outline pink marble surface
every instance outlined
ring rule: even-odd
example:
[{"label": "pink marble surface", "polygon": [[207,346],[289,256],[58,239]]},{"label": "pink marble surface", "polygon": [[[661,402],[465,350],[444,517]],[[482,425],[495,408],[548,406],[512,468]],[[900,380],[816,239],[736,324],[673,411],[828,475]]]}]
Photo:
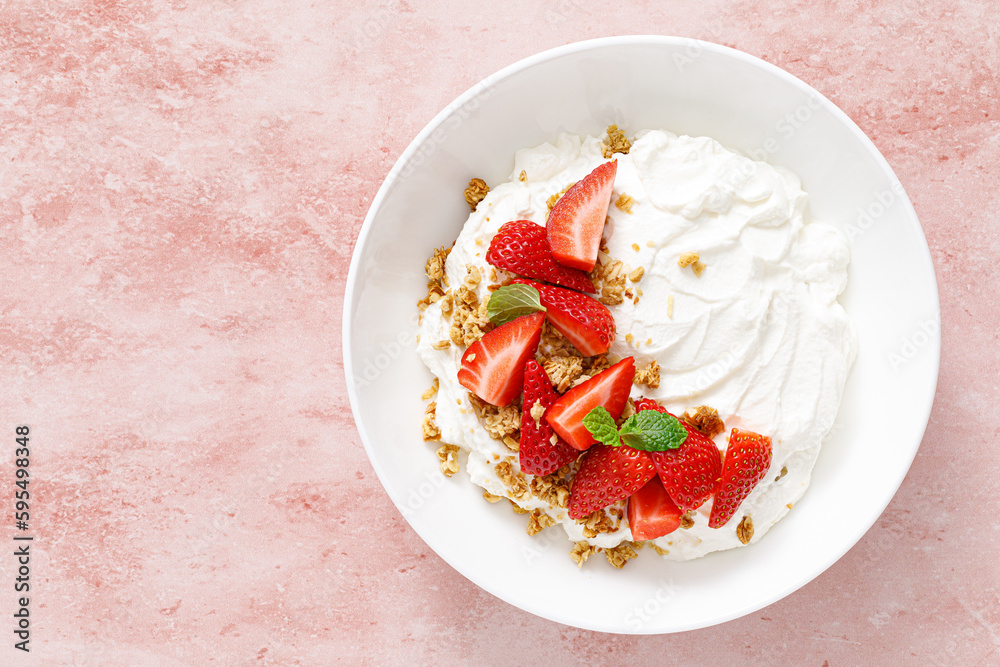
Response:
[{"label": "pink marble surface", "polygon": [[[850,2],[825,10],[806,2],[613,3],[463,2],[315,3],[296,0],[9,1],[0,10],[0,231],[2,235],[0,353],[0,429],[11,441],[0,465],[0,479],[11,479],[14,425],[32,425],[34,527],[32,662],[39,664],[233,664],[610,662],[621,656],[686,663],[888,664],[997,664],[1000,660],[998,387],[997,184],[1000,177],[1000,58],[994,4],[982,2]],[[411,530],[378,484],[358,439],[346,396],[340,342],[341,306],[350,253],[367,207],[391,165],[417,131],[449,100],[498,68],[546,48],[585,38],[630,33],[690,35],[734,46],[785,68],[834,100],[873,138],[906,186],[924,226],[940,282],[943,348],[940,384],[928,431],[910,474],[885,514],[851,552],[803,590],[757,613],[714,628],[667,637],[611,636],[577,630],[531,616],[486,594],[445,565]],[[14,603],[12,557],[0,558],[0,609],[9,626]],[[25,661],[4,628],[0,662]],[[4,482],[0,502],[9,508],[13,488]]]}]

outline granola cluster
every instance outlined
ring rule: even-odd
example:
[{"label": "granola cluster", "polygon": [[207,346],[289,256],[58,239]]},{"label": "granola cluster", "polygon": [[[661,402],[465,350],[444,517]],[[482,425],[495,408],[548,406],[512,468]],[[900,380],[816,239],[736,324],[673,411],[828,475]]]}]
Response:
[{"label": "granola cluster", "polygon": [[533,536],[539,533],[547,527],[555,525],[556,521],[549,515],[540,509],[536,508],[530,512],[528,519],[527,534]]},{"label": "granola cluster", "polygon": [[475,211],[478,203],[484,199],[489,192],[489,187],[482,179],[476,178],[472,178],[464,192],[465,199],[472,211]]},{"label": "granola cluster", "polygon": [[631,147],[629,140],[623,131],[619,129],[617,125],[613,124],[608,126],[607,131],[607,141],[602,143],[602,152],[605,158],[610,158],[616,153],[627,154]]},{"label": "granola cluster", "polygon": [[480,420],[488,434],[493,438],[502,442],[513,452],[517,452],[519,448],[519,434],[521,418],[521,408],[515,403],[502,407],[498,407],[485,402],[473,393],[469,392],[468,398],[475,414]]},{"label": "granola cluster", "polygon": [[611,565],[618,569],[623,568],[627,561],[639,557],[634,548],[635,543],[625,541],[613,548],[604,550],[606,558]]},{"label": "granola cluster", "polygon": [[736,530],[737,536],[741,543],[745,545],[749,543],[753,537],[754,531],[753,522],[751,516],[744,516]]},{"label": "granola cluster", "polygon": [[418,302],[418,307],[421,313],[431,304],[445,297],[448,285],[448,280],[445,270],[445,262],[452,248],[443,246],[436,249],[425,265],[425,272],[428,279],[426,296]]},{"label": "granola cluster", "polygon": [[725,430],[725,426],[716,409],[704,405],[689,409],[682,415],[682,419],[701,432],[709,438],[713,438],[717,435]]},{"label": "granola cluster", "polygon": [[630,196],[624,193],[623,193],[615,200],[614,204],[618,209],[628,214],[632,214],[632,207],[634,203],[634,199]]},{"label": "granola cluster", "polygon": [[436,453],[440,461],[440,467],[441,471],[445,476],[450,477],[459,472],[458,456],[460,448],[454,445],[447,444],[443,444]]},{"label": "granola cluster", "polygon": [[624,502],[620,501],[610,506],[596,511],[581,519],[577,520],[577,523],[584,525],[583,532],[584,537],[591,539],[595,538],[600,534],[614,532],[620,528],[622,520],[624,516]]},{"label": "granola cluster", "polygon": [[531,494],[554,507],[567,508],[572,482],[569,465],[557,472],[549,475],[533,477],[529,486]]},{"label": "granola cluster", "polygon": [[644,386],[653,389],[659,388],[660,378],[660,368],[657,361],[653,359],[646,367],[636,370],[634,381],[635,386]]},{"label": "granola cluster", "polygon": [[678,260],[678,266],[682,268],[686,268],[690,266],[697,277],[701,276],[707,265],[702,261],[701,261],[697,252],[690,251],[682,254]]},{"label": "granola cluster", "polygon": [[528,483],[525,478],[524,474],[516,470],[509,459],[505,459],[494,466],[494,470],[500,480],[509,491],[509,497],[515,500],[527,500],[530,496],[530,488]]}]

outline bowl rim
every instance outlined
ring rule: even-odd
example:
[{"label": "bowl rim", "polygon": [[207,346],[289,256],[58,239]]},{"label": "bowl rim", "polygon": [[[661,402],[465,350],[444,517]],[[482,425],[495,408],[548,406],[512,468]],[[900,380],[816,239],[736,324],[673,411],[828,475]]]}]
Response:
[{"label": "bowl rim", "polygon": [[[788,596],[820,576],[855,546],[884,512],[906,477],[925,435],[939,379],[941,336],[933,337],[929,344],[932,353],[933,379],[923,403],[915,406],[914,415],[920,422],[919,437],[898,477],[892,485],[886,485],[887,492],[870,519],[859,523],[856,530],[841,543],[843,547],[820,560],[810,576],[776,588],[773,593],[746,607],[720,615],[713,620],[668,629],[645,629],[633,632],[619,627],[582,625],[562,614],[555,614],[527,601],[511,602],[495,587],[485,584],[439,549],[435,542],[411,523],[386,485],[386,473],[377,461],[371,439],[362,421],[352,359],[351,335],[354,303],[358,295],[361,258],[371,236],[374,220],[403,169],[424,143],[450,116],[488,88],[536,65],[580,52],[620,46],[689,46],[741,61],[776,76],[814,98],[858,139],[878,165],[891,177],[899,180],[886,159],[871,140],[847,114],[815,88],[781,68],[762,59],[734,48],[690,37],[658,35],[623,35],[583,40],[552,48],[521,59],[487,76],[469,88],[435,115],[411,141],[390,169],[373,199],[359,232],[353,251],[345,286],[342,320],[342,348],[345,382],[355,424],[370,463],[390,499],[421,539],[446,563],[477,586],[505,602],[544,619],[595,631],[619,634],[666,634],[710,627],[736,619],[764,608]],[[940,323],[940,298],[935,270],[926,237],[908,195],[904,190],[900,198],[907,218],[911,219],[922,243],[919,249],[919,260],[933,283],[933,317]]]}]

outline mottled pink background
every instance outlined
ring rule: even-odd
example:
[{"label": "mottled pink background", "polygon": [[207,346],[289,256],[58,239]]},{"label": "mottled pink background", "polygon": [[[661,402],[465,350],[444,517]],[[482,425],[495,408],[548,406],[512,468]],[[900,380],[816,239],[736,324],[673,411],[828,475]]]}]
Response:
[{"label": "mottled pink background", "polygon": [[[827,10],[805,1],[607,4],[472,1],[392,2],[12,0],[0,8],[0,300],[1,480],[11,479],[14,425],[31,424],[34,474],[33,654],[36,664],[254,664],[526,662],[611,662],[619,657],[672,662],[830,664],[998,664],[1000,633],[998,358],[997,211],[1000,206],[1000,57],[994,4],[983,2],[849,2]],[[579,39],[630,33],[689,35],[736,47],[783,67],[832,99],[868,133],[899,175],[923,223],[941,284],[943,350],[938,397],[924,442],[905,484],[878,523],[840,562],[802,590],[758,613],[711,629],[663,637],[609,636],[569,628],[531,616],[488,595],[446,566],[410,529],[374,477],[354,427],[343,378],[340,319],[350,252],[368,206],[396,157],[437,110],[483,77],[525,56]],[[0,564],[0,664],[23,658],[11,648],[13,558]],[[10,508],[11,485],[0,481],[0,503]]]}]

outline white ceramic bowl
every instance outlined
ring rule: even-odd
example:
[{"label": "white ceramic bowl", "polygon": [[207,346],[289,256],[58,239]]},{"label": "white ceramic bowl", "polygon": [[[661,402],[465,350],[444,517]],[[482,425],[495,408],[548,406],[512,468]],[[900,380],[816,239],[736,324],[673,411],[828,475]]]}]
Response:
[{"label": "white ceramic bowl", "polygon": [[[851,547],[877,519],[901,483],[921,441],[935,390],[939,358],[939,304],[929,252],[915,213],[893,172],[872,143],[844,113],[806,84],[770,64],[729,48],[688,39],[633,35],[571,44],[525,59],[484,80],[454,101],[426,126],[403,153],[374,199],[354,251],[344,303],[343,347],[349,395],[363,443],[385,489],[418,534],[448,563],[485,590],[529,612],[573,626],[610,632],[665,633],[708,626],[750,613],[791,593],[824,571]],[[729,147],[792,169],[801,177],[814,217],[843,226],[852,240],[850,284],[841,300],[858,330],[859,355],[845,392],[840,415],[815,468],[812,486],[798,506],[757,544],[682,563],[663,561],[647,551],[620,571],[593,560],[580,570],[567,556],[571,544],[557,527],[531,538],[506,503],[490,506],[463,473],[447,480],[439,472],[433,444],[421,442],[422,394],[432,377],[415,356],[416,301],[425,294],[424,262],[434,247],[452,243],[469,213],[461,194],[471,176],[496,184],[510,175],[515,150],[554,139],[560,132],[599,134],[612,122],[630,131],[657,127],[681,134],[711,136]]]}]

